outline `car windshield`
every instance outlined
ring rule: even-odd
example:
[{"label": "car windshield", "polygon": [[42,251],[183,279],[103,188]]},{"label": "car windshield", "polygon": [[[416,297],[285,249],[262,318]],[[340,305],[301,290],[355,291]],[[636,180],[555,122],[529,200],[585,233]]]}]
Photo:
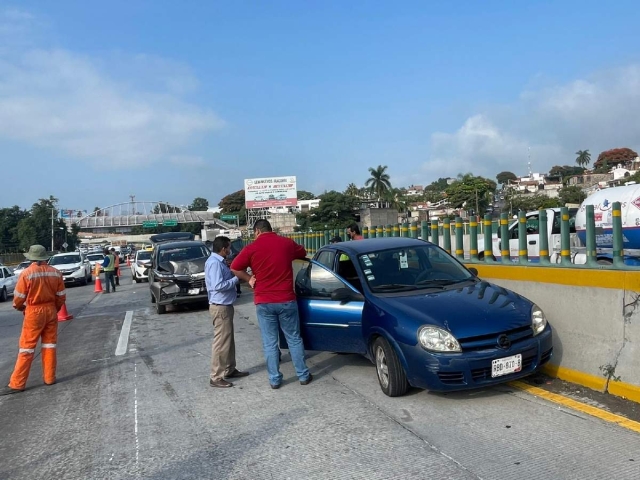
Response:
[{"label": "car windshield", "polygon": [[444,287],[476,279],[473,275],[442,249],[433,245],[426,244],[422,246],[414,246],[407,248],[398,248],[367,253],[359,256],[358,261],[367,282],[373,292],[392,292]]},{"label": "car windshield", "polygon": [[137,260],[149,260],[151,257],[151,251],[140,251],[137,256]]},{"label": "car windshield", "polygon": [[76,263],[80,263],[81,259],[80,255],[74,254],[65,255],[55,256],[50,259],[49,264],[52,265],[59,265]]},{"label": "car windshield", "polygon": [[88,254],[87,257],[90,261],[101,261],[104,259],[104,255],[102,254]]},{"label": "car windshield", "polygon": [[165,248],[159,252],[159,263],[170,262],[180,262],[194,260],[210,256],[205,246],[201,244],[201,246],[171,247]]}]

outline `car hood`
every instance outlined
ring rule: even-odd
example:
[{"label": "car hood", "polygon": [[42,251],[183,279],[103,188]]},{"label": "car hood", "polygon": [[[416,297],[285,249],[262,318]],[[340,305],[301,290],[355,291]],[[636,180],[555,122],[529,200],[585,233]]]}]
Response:
[{"label": "car hood", "polygon": [[179,261],[172,261],[167,263],[172,267],[166,268],[168,264],[160,264],[161,270],[169,271],[177,276],[188,276],[196,274],[204,273],[205,264],[207,260],[206,256],[198,259]]},{"label": "car hood", "polygon": [[509,330],[531,325],[531,312],[532,302],[516,293],[485,281],[479,281],[460,288],[447,287],[442,290],[422,290],[419,294],[388,297],[377,297],[374,303],[392,315],[412,319],[416,325],[432,324],[451,332],[456,338],[461,339],[499,333]]},{"label": "car hood", "polygon": [[81,267],[82,263],[80,262],[78,263],[70,263],[64,264],[50,265],[53,267],[59,270],[64,270]]}]

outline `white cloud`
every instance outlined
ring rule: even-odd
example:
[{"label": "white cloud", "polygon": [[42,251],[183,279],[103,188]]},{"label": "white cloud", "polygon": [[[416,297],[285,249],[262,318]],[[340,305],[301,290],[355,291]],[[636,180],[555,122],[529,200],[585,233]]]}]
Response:
[{"label": "white cloud", "polygon": [[[197,81],[188,68],[164,59],[142,55],[130,57],[126,62],[122,60],[89,58],[64,49],[40,49],[24,46],[6,51],[0,50],[0,137],[48,149],[56,154],[89,161],[110,167],[132,167],[172,158],[201,135],[220,128],[225,124],[213,112],[184,101],[181,96],[197,88]],[[6,10],[0,14],[0,41],[7,37],[18,38],[29,27],[29,13]],[[128,62],[139,67],[130,77],[121,74],[128,69],[117,68]],[[23,24],[20,30],[3,28],[18,16]],[[121,77],[108,72],[120,70]]]},{"label": "white cloud", "polygon": [[423,164],[423,171],[431,178],[451,176],[467,171],[493,178],[499,171],[510,170],[517,174],[526,174],[530,147],[532,170],[545,173],[552,165],[574,165],[576,150],[590,149],[594,162],[600,152],[610,148],[626,146],[636,150],[639,146],[638,115],[640,108],[640,66],[634,65],[597,73],[586,79],[578,79],[567,84],[523,93],[512,105],[500,106],[472,116],[454,133],[437,132],[431,135],[431,159]]}]

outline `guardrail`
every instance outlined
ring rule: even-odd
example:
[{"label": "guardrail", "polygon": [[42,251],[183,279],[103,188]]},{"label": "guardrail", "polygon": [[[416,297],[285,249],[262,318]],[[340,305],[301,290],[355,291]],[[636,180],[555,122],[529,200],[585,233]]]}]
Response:
[{"label": "guardrail", "polygon": [[[378,225],[362,229],[363,238],[404,237],[428,240],[443,247],[446,251],[465,263],[472,263],[530,266],[628,270],[640,271],[640,267],[625,265],[624,260],[623,237],[620,201],[612,204],[612,224],[613,244],[611,265],[597,264],[596,228],[593,205],[586,205],[586,264],[572,264],[570,239],[569,210],[566,206],[561,208],[560,259],[558,263],[552,263],[550,259],[549,238],[547,224],[547,212],[544,208],[539,210],[539,263],[531,263],[527,247],[526,212],[520,211],[518,215],[518,258],[515,262],[511,257],[505,241],[501,248],[501,259],[497,260],[493,258],[492,243],[494,228],[498,228],[502,239],[508,238],[509,217],[506,213],[501,214],[499,221],[495,222],[489,214],[482,220],[473,216],[465,226],[461,217],[456,217],[453,222],[446,217],[441,224],[438,220],[406,223]],[[346,230],[333,229],[313,232],[296,232],[282,235],[292,239],[304,247],[311,256],[335,236],[347,239]],[[468,234],[470,238],[468,253],[463,248],[463,236]],[[478,236],[484,237],[484,252],[478,252]],[[244,244],[250,243],[253,239],[247,239]],[[455,235],[461,231],[464,235]],[[452,238],[454,242],[452,249]]]}]

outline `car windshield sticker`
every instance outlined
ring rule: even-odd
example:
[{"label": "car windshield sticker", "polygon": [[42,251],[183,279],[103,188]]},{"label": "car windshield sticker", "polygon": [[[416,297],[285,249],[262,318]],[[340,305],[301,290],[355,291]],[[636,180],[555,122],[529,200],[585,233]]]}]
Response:
[{"label": "car windshield sticker", "polygon": [[363,261],[367,267],[371,267],[373,265],[370,259],[367,255],[363,255],[362,258]]},{"label": "car windshield sticker", "polygon": [[401,269],[405,269],[408,268],[408,262],[407,253],[405,252],[401,252],[399,256],[400,262],[400,267]]},{"label": "car windshield sticker", "polygon": [[375,276],[373,275],[368,275],[367,277],[368,281],[373,281],[375,280]]}]

